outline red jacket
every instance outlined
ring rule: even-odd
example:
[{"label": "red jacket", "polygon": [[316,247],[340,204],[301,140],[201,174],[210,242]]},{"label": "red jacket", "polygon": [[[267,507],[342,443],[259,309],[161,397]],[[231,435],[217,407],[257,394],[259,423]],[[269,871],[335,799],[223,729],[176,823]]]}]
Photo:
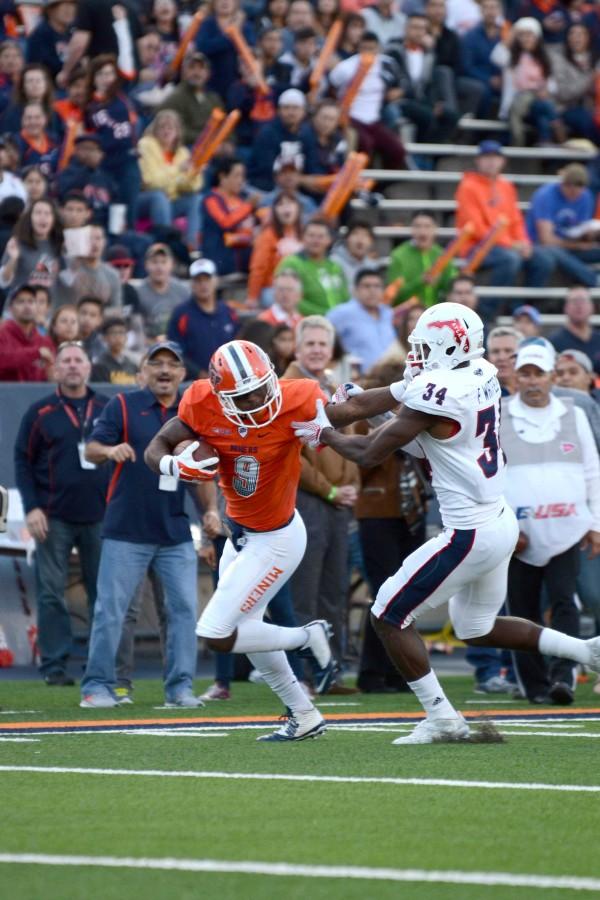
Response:
[{"label": "red jacket", "polygon": [[39,351],[41,347],[46,347],[55,353],[55,348],[50,338],[42,335],[36,328],[27,336],[23,330],[14,320],[9,320],[0,325],[0,381],[9,382],[38,382],[47,381],[47,364],[40,358]]}]

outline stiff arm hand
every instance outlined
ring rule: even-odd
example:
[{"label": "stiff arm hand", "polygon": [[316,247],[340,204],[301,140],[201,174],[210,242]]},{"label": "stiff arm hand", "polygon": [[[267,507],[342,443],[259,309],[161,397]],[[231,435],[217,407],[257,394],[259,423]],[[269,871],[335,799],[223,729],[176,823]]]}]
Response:
[{"label": "stiff arm hand", "polygon": [[195,441],[177,455],[164,455],[159,461],[159,469],[162,474],[173,476],[183,481],[192,482],[210,480],[216,475],[219,461],[219,457],[212,457],[199,461],[195,460],[193,454],[200,445],[198,441]]}]

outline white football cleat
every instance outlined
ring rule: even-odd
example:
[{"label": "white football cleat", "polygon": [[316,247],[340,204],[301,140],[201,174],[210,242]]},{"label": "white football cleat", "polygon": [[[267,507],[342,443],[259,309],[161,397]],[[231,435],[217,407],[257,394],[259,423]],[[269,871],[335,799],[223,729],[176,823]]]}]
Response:
[{"label": "white football cleat", "polygon": [[586,642],[590,649],[591,655],[591,660],[588,666],[593,672],[600,674],[600,636],[587,640]]},{"label": "white football cleat", "polygon": [[470,729],[462,714],[458,713],[456,717],[451,718],[425,719],[418,723],[410,734],[399,737],[392,742],[395,745],[420,744],[459,741],[467,739],[470,734]]},{"label": "white football cleat", "polygon": [[326,731],[326,723],[318,710],[314,707],[309,711],[288,714],[283,725],[274,732],[268,735],[259,736],[256,741],[267,742],[283,742],[298,741],[318,737]]},{"label": "white football cleat", "polygon": [[333,632],[331,626],[324,620],[316,620],[306,624],[304,627],[308,634],[308,639],[305,644],[301,647],[301,651],[310,650],[314,656],[320,669],[326,669],[330,664],[332,660],[332,653],[329,643],[329,639]]}]

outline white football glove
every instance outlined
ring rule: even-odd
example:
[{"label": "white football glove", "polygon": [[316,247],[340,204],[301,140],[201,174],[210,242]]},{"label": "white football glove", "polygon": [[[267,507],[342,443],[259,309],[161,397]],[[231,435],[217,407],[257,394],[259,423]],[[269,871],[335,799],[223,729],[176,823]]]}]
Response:
[{"label": "white football glove", "polygon": [[159,469],[162,474],[173,476],[183,481],[205,481],[210,480],[216,475],[219,461],[219,457],[211,457],[197,462],[192,455],[199,446],[199,442],[195,441],[175,456],[169,455],[163,456],[159,463]]},{"label": "white football glove", "polygon": [[411,383],[422,371],[422,366],[414,363],[414,355],[412,351],[407,354],[404,372],[403,379],[390,385],[390,390],[394,399],[400,402]]},{"label": "white football glove", "polygon": [[347,401],[350,397],[358,395],[365,390],[361,387],[351,382],[347,382],[338,386],[331,400],[332,405],[338,404]]},{"label": "white football glove", "polygon": [[314,419],[306,422],[291,422],[296,437],[300,439],[302,443],[311,448],[317,448],[320,444],[321,433],[324,429],[333,428],[324,409],[324,405],[321,399],[316,400],[317,413]]}]

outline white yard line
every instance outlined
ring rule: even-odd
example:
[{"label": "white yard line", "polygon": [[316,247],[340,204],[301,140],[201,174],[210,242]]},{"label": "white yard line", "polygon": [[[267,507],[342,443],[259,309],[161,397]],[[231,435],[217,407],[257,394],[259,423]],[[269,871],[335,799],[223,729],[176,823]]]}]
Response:
[{"label": "white yard line", "polygon": [[0,736],[0,742],[16,742],[21,743],[30,742],[28,743],[35,742],[40,742],[39,738],[15,737],[4,737]]},{"label": "white yard line", "polygon": [[175,730],[161,729],[141,729],[137,730],[127,730],[121,733],[129,735],[155,736],[162,737],[178,737],[217,738],[230,736],[228,732],[190,730],[180,729]]},{"label": "white yard line", "polygon": [[195,872],[230,873],[299,878],[372,880],[398,882],[460,884],[468,885],[504,886],[545,889],[558,889],[595,892],[600,891],[600,878],[572,876],[550,876],[530,874],[515,874],[507,872],[471,872],[467,871],[378,868],[351,866],[333,866],[251,861],[235,861],[204,859],[142,858],[37,854],[20,854],[0,853],[0,863],[11,864],[69,866],[78,866]]},{"label": "white yard line", "polygon": [[515,790],[588,793],[600,793],[600,785],[555,784],[545,783],[476,781],[472,780],[347,776],[313,775],[270,773],[248,773],[213,771],[190,771],[115,769],[73,767],[0,765],[0,772],[15,772],[47,774],[71,774],[136,777],[160,777],[206,779],[249,780],[345,784],[373,784],[460,788],[472,788],[502,790]]},{"label": "white yard line", "polygon": [[321,702],[318,697],[314,699],[314,704],[319,706],[319,708],[330,707],[358,707],[364,704],[357,702]]},{"label": "white yard line", "polygon": [[520,737],[523,736],[548,736],[566,738],[600,738],[600,733],[589,733],[585,732],[577,733],[567,733],[559,731],[514,731],[500,730],[500,734]]}]

